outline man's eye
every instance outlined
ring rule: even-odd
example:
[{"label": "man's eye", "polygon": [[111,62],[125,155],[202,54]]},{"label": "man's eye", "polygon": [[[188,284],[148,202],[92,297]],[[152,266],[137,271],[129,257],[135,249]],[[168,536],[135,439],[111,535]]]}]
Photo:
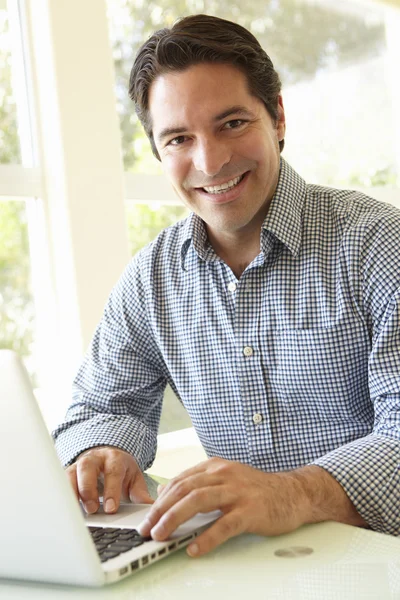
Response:
[{"label": "man's eye", "polygon": [[186,136],[180,135],[182,136],[178,136],[169,141],[169,145],[175,145],[173,146],[181,145],[186,140]]},{"label": "man's eye", "polygon": [[245,121],[241,119],[235,119],[227,122],[224,127],[227,129],[234,129],[240,127],[243,123],[244,125]]}]

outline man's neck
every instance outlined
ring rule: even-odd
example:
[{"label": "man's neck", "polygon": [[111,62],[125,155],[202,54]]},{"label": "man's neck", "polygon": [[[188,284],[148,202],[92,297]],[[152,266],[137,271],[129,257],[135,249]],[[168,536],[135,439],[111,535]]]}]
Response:
[{"label": "man's neck", "polygon": [[246,268],[260,252],[260,230],[257,234],[244,232],[231,234],[215,235],[212,231],[208,230],[208,235],[209,241],[215,252],[230,268],[238,280]]}]

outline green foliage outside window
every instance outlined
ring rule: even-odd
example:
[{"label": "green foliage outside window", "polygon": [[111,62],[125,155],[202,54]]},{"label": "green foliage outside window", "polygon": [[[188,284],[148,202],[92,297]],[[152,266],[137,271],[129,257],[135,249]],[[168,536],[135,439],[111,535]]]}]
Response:
[{"label": "green foliage outside window", "polygon": [[12,62],[10,37],[6,10],[0,10],[0,164],[12,163],[16,164],[20,162],[20,149],[17,128],[17,122],[16,107],[11,85],[11,70]]},{"label": "green foliage outside window", "polygon": [[129,232],[129,237],[132,254],[134,254],[157,236],[160,231],[182,219],[188,214],[188,210],[184,206],[143,204],[137,204],[133,202],[129,202],[127,208],[127,216]]},{"label": "green foliage outside window", "polygon": [[29,246],[25,206],[25,202],[21,201],[0,201],[0,348],[12,348],[20,355],[24,357],[28,356],[31,352],[33,340],[34,320],[34,310],[30,287]]},{"label": "green foliage outside window", "polygon": [[[29,265],[29,252],[28,233],[24,201],[0,199],[0,348],[12,348],[22,356],[30,355],[33,340],[34,320],[34,309],[30,288]],[[20,162],[20,148],[17,129],[17,120],[16,107],[11,85],[11,72],[12,62],[7,15],[4,9],[0,11],[0,164],[16,164]]]}]

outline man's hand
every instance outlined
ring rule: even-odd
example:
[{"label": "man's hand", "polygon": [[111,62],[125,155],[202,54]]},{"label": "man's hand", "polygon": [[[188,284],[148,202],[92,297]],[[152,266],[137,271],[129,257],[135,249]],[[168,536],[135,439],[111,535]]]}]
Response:
[{"label": "man's hand", "polygon": [[136,503],[154,503],[148,492],[144,478],[135,460],[129,453],[114,447],[103,446],[89,449],[82,453],[72,465],[68,467],[66,471],[78,500],[81,499],[87,513],[95,513],[99,507],[99,496],[98,481],[103,479],[104,483],[103,498],[105,512],[110,513],[116,512],[122,499],[127,498]]},{"label": "man's hand", "polygon": [[243,464],[216,458],[212,458],[184,472],[164,486],[160,486],[158,498],[139,528],[141,534],[161,541],[169,537],[178,526],[199,512],[207,512],[219,509],[223,514],[214,524],[197,538],[195,543],[189,545],[187,551],[190,556],[199,556],[208,552],[231,537],[245,532],[273,536],[293,531],[303,524],[331,520],[364,527],[369,526],[358,513],[341,486],[327,471],[315,465],[306,466],[294,471],[279,473],[265,473]]},{"label": "man's hand", "polygon": [[159,496],[139,529],[142,535],[150,535],[155,539],[160,541],[168,538],[179,525],[199,512],[207,512],[219,509],[223,514],[214,524],[197,538],[188,548],[188,553],[192,556],[205,554],[229,538],[244,532],[249,532],[265,535],[276,535],[294,530],[305,522],[307,502],[300,483],[289,474],[284,473],[268,474],[243,464],[216,458],[212,458],[184,472],[161,489]]}]

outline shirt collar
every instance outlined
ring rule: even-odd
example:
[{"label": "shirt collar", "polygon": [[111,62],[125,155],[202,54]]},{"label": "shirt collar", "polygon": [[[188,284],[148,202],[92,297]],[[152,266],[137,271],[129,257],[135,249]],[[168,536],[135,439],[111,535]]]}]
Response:
[{"label": "shirt collar", "polygon": [[185,264],[189,248],[192,247],[195,252],[202,260],[206,260],[215,254],[209,242],[204,222],[199,216],[192,212],[187,219],[182,229],[181,246],[181,266],[184,271],[185,269]]},{"label": "shirt collar", "polygon": [[[280,172],[277,187],[262,227],[261,238],[261,248],[263,244],[263,231],[266,230],[272,233],[277,238],[296,256],[300,250],[302,234],[302,214],[306,191],[306,183],[281,156]],[[192,246],[197,255],[203,260],[208,260],[216,256],[208,240],[206,229],[203,221],[196,213],[191,213],[187,219],[181,231],[181,267],[185,271],[185,264],[189,248]]]},{"label": "shirt collar", "polygon": [[[277,186],[266,217],[263,224],[262,229],[270,232],[284,244],[295,257],[298,254],[301,246],[302,234],[302,217],[303,209],[306,193],[306,183],[282,157],[281,160],[280,172]],[[261,235],[261,244],[262,246],[263,240]]]}]

